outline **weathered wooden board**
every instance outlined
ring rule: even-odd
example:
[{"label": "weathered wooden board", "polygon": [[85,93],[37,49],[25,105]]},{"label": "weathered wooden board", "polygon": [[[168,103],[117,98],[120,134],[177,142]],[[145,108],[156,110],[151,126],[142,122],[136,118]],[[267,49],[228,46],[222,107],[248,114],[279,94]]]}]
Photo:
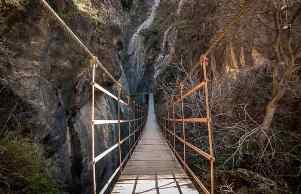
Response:
[{"label": "weathered wooden board", "polygon": [[194,186],[189,178],[173,155],[169,147],[163,138],[160,132],[156,121],[152,104],[152,99],[150,98],[149,104],[150,104],[147,123],[140,141],[118,180],[113,189],[112,193],[117,194],[136,194],[140,193],[147,194],[197,194],[199,193]]}]

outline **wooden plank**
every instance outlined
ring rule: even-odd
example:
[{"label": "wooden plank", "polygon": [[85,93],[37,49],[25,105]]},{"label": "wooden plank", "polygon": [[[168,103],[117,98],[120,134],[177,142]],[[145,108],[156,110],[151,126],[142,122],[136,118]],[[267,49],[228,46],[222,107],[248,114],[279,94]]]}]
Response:
[{"label": "wooden plank", "polygon": [[143,154],[137,154],[137,153],[133,155],[132,156],[132,160],[151,160],[151,159],[155,160],[164,161],[169,160],[173,160],[173,158],[171,154],[159,154],[152,152],[140,152]]},{"label": "wooden plank", "polygon": [[180,193],[177,186],[176,181],[173,179],[159,179],[158,181],[159,193],[162,194],[180,194]]},{"label": "wooden plank", "polygon": [[198,194],[200,193],[196,190],[195,189],[194,185],[192,183],[189,179],[180,179],[182,178],[178,179],[178,178],[176,179],[180,187],[183,194]]},{"label": "wooden plank", "polygon": [[151,144],[147,145],[148,144],[141,146],[142,145],[137,145],[136,149],[134,150],[137,152],[141,151],[139,150],[146,151],[151,151],[166,150],[170,150],[168,149],[170,148],[165,145],[155,145]]},{"label": "wooden plank", "polygon": [[110,193],[115,194],[132,194],[133,189],[135,184],[135,180],[121,180],[116,183],[114,188],[112,192]]},{"label": "wooden plank", "polygon": [[152,194],[157,194],[155,186],[155,179],[151,180],[138,180],[135,193]]},{"label": "wooden plank", "polygon": [[155,176],[157,176],[159,180],[160,179],[172,179],[176,178],[183,179],[190,179],[184,171],[183,173],[173,174],[175,175],[170,174],[166,175],[139,175],[140,176],[134,175],[126,175],[122,174],[119,178],[119,180],[136,180],[136,178],[139,180],[143,180],[143,179],[147,180],[151,179],[151,180],[155,179]]},{"label": "wooden plank", "polygon": [[[161,135],[157,122],[156,122],[151,100],[149,100],[150,104],[147,122],[141,139],[127,164],[124,168],[114,188],[112,193],[118,193],[127,194],[131,189],[131,194],[135,193],[152,194],[164,193],[167,194],[181,194],[180,190],[184,194],[194,194],[199,193],[181,166],[172,153],[167,143]],[[135,191],[133,192],[134,184],[135,186]]]},{"label": "wooden plank", "polygon": [[197,175],[196,177],[196,175],[192,170],[183,160],[180,155],[176,152],[174,153],[178,156],[177,157],[185,168],[190,174],[194,179],[195,181],[199,186],[205,193],[206,194],[210,194],[210,193],[205,186],[201,181]]},{"label": "wooden plank", "polygon": [[135,161],[131,159],[127,164],[127,166],[142,166],[146,168],[146,167],[155,166],[172,166],[170,165],[174,166],[178,166],[178,168],[181,168],[179,164],[174,162],[173,160],[170,160],[162,162],[162,160],[135,160]]}]

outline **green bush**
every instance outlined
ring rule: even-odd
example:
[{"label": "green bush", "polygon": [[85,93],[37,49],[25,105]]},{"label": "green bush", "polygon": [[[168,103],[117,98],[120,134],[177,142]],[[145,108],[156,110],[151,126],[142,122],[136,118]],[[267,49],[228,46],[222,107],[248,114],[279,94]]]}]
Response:
[{"label": "green bush", "polygon": [[[34,143],[28,139],[18,138],[5,138],[0,140],[0,184],[0,188],[4,188],[4,190],[0,189],[0,193],[5,192],[9,194],[19,193],[30,194],[58,194],[60,193],[57,185],[52,181],[47,172],[46,166],[44,162],[40,145]],[[3,187],[4,184],[7,187]]]}]

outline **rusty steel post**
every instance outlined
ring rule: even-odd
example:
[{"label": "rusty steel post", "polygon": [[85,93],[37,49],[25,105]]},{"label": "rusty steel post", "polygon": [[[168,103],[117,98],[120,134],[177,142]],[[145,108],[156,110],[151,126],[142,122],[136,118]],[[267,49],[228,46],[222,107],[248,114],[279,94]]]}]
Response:
[{"label": "rusty steel post", "polygon": [[136,132],[137,128],[136,123],[136,111],[135,104],[135,100],[134,100],[132,105],[133,109],[133,114],[134,122],[133,120],[134,132],[134,143],[136,143]]},{"label": "rusty steel post", "polygon": [[175,114],[175,105],[173,99],[172,101],[172,105],[173,119],[173,135],[174,133],[173,138],[173,147],[175,153],[176,150],[175,144],[176,138],[176,129]]},{"label": "rusty steel post", "polygon": [[170,138],[169,143],[170,141],[170,146],[172,146],[173,142],[173,135],[171,134],[172,130],[171,132],[172,123],[171,125],[172,122],[171,120],[172,112],[172,107],[171,109],[172,106],[171,105],[173,104],[169,103],[168,106],[168,133],[170,134]]},{"label": "rusty steel post", "polygon": [[92,66],[92,94],[91,111],[91,131],[92,129],[91,134],[92,139],[91,143],[92,149],[92,154],[91,158],[92,162],[92,170],[93,186],[92,191],[93,189],[93,194],[96,194],[96,184],[95,161],[95,137],[94,139],[95,133],[94,123],[95,117],[95,89],[94,85],[95,81],[95,76],[96,66],[94,63]]},{"label": "rusty steel post", "polygon": [[129,140],[129,149],[130,151],[132,147],[131,142],[131,137],[132,139],[131,134],[131,118],[132,120],[131,115],[131,105],[130,107],[131,100],[129,95],[128,97],[128,107],[127,105],[128,109],[127,107],[128,113],[128,125],[129,137],[130,135]]},{"label": "rusty steel post", "polygon": [[[167,114],[168,112],[167,117],[166,123],[167,122],[166,126],[166,130],[170,131],[169,130],[169,121],[170,117],[169,108],[169,102],[167,105]],[[168,139],[169,141],[170,143],[170,135]],[[167,133],[168,133],[168,132],[167,131]]]},{"label": "rusty steel post", "polygon": [[142,112],[140,104],[139,107],[139,121],[140,133],[140,137],[142,133],[142,118],[141,120],[142,116]]},{"label": "rusty steel post", "polygon": [[139,104],[137,104],[138,118],[138,124],[139,134],[139,138],[140,140],[141,133],[141,129],[140,116],[140,108]]},{"label": "rusty steel post", "polygon": [[140,137],[140,129],[139,122],[139,118],[140,114],[139,116],[139,111],[138,102],[136,105],[137,119],[137,126],[138,132],[138,136],[137,141]]},{"label": "rusty steel post", "polygon": [[139,140],[141,136],[141,120],[140,122],[141,115],[140,110],[140,106],[138,103],[137,107],[138,113],[138,121],[139,135]]},{"label": "rusty steel post", "polygon": [[117,114],[118,118],[118,141],[119,157],[119,165],[121,169],[122,161],[122,157],[121,142],[121,131],[120,116],[121,116],[120,113],[120,107],[121,109],[120,104],[121,92],[121,88],[118,88],[118,105],[117,103],[118,107],[118,116]]},{"label": "rusty steel post", "polygon": [[143,114],[142,110],[142,106],[140,106],[140,123],[141,133],[142,135],[143,123],[143,118],[142,115],[143,117],[142,112]]},{"label": "rusty steel post", "polygon": [[202,62],[204,76],[205,84],[204,91],[205,89],[206,106],[206,110],[208,129],[208,136],[209,146],[209,150],[211,157],[210,164],[210,168],[211,186],[211,194],[214,194],[214,161],[212,158],[214,157],[213,146],[212,128],[211,123],[210,107],[209,103],[208,88],[208,82],[206,65],[208,65],[208,59],[206,56]]},{"label": "rusty steel post", "polygon": [[137,118],[138,119],[137,122],[139,133],[139,138],[140,136],[140,119],[139,121],[140,117],[139,105],[137,103],[137,115],[138,113]]},{"label": "rusty steel post", "polygon": [[184,142],[183,147],[183,159],[186,164],[186,133],[185,129],[184,114],[184,104],[182,96],[183,98],[183,84],[181,84],[180,87],[181,103],[181,107],[182,123],[182,130]]},{"label": "rusty steel post", "polygon": [[166,135],[167,141],[168,143],[168,139],[166,130],[166,119],[163,119],[164,123],[164,134],[166,134],[165,137]]},{"label": "rusty steel post", "polygon": [[141,132],[140,121],[140,114],[139,105],[137,102],[137,109],[138,119],[137,117],[138,121],[137,119],[138,126],[139,136],[138,134],[138,138],[139,140],[141,136]]}]

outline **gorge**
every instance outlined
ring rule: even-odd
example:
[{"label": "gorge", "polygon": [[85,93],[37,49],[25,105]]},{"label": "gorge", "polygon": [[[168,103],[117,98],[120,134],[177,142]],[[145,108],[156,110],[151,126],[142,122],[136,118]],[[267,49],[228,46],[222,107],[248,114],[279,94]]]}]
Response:
[{"label": "gorge", "polygon": [[[300,79],[301,47],[301,0],[280,1],[276,0],[228,0],[105,0],[101,1],[89,0],[54,0],[48,2],[55,11],[94,54],[110,73],[125,87],[127,95],[154,93],[156,111],[158,120],[165,117],[171,101],[180,88],[187,89],[199,82],[203,78],[199,64],[200,57],[209,50],[208,58],[209,94],[214,138],[216,193],[257,194],[261,193],[280,194],[301,194],[301,83]],[[40,0],[0,0],[0,180],[0,193],[20,194],[47,193],[51,194],[58,193],[87,194],[92,192],[91,160],[91,72],[90,59],[84,51],[78,47],[49,13],[41,4]],[[118,141],[118,129],[116,125],[107,125],[96,128],[96,152],[100,153]],[[100,93],[95,96],[95,117],[110,120],[115,119],[118,113],[116,102]],[[107,157],[96,166],[96,176],[99,181],[99,191],[118,164],[118,157],[112,155]],[[186,116],[205,115],[204,108],[201,104],[205,100],[199,92],[186,101],[183,109]],[[208,150],[204,126],[186,124],[192,142]],[[99,68],[96,73],[96,81],[116,95],[118,86]],[[188,162],[204,180],[208,179],[207,164],[191,154]],[[130,115],[128,111],[121,109],[122,118]],[[136,97],[137,102],[144,103],[146,98]],[[175,114],[180,116],[182,111],[178,108]],[[128,130],[127,126],[123,126],[124,135]]]}]

